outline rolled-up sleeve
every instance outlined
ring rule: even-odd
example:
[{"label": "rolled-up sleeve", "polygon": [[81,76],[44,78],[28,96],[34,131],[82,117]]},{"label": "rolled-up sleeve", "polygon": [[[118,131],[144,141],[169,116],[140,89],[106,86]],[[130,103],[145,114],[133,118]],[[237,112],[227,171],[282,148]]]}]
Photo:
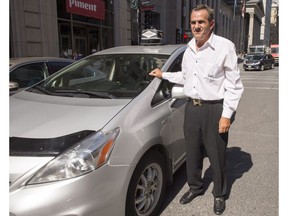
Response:
[{"label": "rolled-up sleeve", "polygon": [[183,78],[183,74],[180,70],[180,72],[173,72],[175,73],[167,72],[163,72],[162,74],[162,78],[167,80],[173,83],[181,84],[184,85],[185,81],[184,76]]},{"label": "rolled-up sleeve", "polygon": [[236,111],[237,108],[242,94],[244,90],[244,88],[242,82],[240,78],[240,71],[238,67],[237,60],[237,54],[236,56],[234,45],[232,46],[233,45],[229,46],[229,53],[226,57],[224,69],[225,69],[225,73],[224,88],[225,88],[224,99],[223,109],[222,116],[224,117],[231,118],[232,114]]}]

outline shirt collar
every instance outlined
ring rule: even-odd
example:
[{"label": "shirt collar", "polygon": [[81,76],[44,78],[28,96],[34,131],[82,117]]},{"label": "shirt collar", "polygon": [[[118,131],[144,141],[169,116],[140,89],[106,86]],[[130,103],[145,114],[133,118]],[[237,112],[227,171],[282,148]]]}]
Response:
[{"label": "shirt collar", "polygon": [[[212,32],[209,38],[202,47],[205,48],[203,47],[207,47],[210,46],[214,51],[215,47],[215,36],[213,32]],[[196,54],[196,42],[194,37],[188,44],[188,45]]]}]

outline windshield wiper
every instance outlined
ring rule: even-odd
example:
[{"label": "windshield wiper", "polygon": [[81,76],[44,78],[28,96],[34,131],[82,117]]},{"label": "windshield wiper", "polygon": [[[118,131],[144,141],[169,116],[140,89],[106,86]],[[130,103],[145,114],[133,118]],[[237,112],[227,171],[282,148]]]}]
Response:
[{"label": "windshield wiper", "polygon": [[113,99],[118,98],[113,95],[106,92],[101,92],[89,91],[81,89],[59,89],[54,91],[54,93],[60,94],[64,94],[72,97],[78,94],[82,94],[87,95],[91,97],[102,98],[108,98]]}]

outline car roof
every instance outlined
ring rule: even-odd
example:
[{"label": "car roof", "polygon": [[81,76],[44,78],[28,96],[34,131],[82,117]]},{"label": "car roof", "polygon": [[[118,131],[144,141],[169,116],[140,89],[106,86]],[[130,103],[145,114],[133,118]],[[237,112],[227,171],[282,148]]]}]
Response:
[{"label": "car roof", "polygon": [[247,54],[247,56],[258,56],[271,55],[268,53],[257,53],[253,54]]},{"label": "car roof", "polygon": [[11,68],[17,65],[20,65],[25,63],[42,62],[56,62],[54,61],[61,62],[74,62],[74,60],[70,59],[63,58],[59,57],[20,57],[18,58],[10,58],[9,61],[9,67]]},{"label": "car roof", "polygon": [[178,44],[174,45],[166,45],[146,46],[136,46],[138,45],[132,46],[120,46],[106,49],[98,52],[92,55],[111,54],[155,54],[153,55],[158,54],[171,55],[173,52],[182,47],[187,46],[186,44]]}]

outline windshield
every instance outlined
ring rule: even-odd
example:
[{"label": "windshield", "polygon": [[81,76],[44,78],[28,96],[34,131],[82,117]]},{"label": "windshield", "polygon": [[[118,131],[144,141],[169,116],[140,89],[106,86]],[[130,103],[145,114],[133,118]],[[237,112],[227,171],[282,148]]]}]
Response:
[{"label": "windshield", "polygon": [[259,55],[251,55],[249,56],[250,55],[246,56],[246,59],[249,60],[260,60],[264,57],[263,56]]},{"label": "windshield", "polygon": [[275,47],[276,48],[271,48],[271,53],[279,53],[279,49]]},{"label": "windshield", "polygon": [[42,83],[35,86],[29,90],[39,93],[71,97],[125,98],[132,98],[136,96],[146,88],[153,78],[148,73],[153,69],[162,67],[169,57],[168,55],[126,54],[111,54],[107,55],[100,55],[90,56],[51,76]]}]

